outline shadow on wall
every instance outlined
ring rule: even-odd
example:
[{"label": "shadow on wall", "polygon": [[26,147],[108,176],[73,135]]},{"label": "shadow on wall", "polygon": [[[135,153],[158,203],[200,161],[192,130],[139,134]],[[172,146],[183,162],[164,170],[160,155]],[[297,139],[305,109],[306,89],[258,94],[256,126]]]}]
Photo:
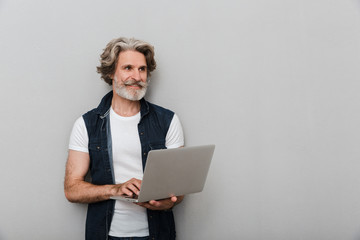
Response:
[{"label": "shadow on wall", "polygon": [[[357,3],[358,7],[357,8],[360,14],[360,0],[357,0]],[[360,238],[356,238],[356,239],[360,239]]]},{"label": "shadow on wall", "polygon": [[[354,240],[360,240],[360,228],[356,233],[354,237]],[[0,238],[1,240],[1,235]]]}]

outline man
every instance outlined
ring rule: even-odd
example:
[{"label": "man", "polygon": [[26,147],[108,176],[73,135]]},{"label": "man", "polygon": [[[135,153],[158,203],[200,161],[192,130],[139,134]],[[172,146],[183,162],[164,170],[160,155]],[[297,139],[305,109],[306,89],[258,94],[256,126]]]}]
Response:
[{"label": "man", "polygon": [[[139,193],[142,178],[148,152],[153,149],[176,148],[184,145],[183,131],[178,116],[171,111],[148,102],[143,98],[147,90],[149,74],[156,68],[153,48],[150,44],[136,39],[119,38],[111,41],[106,47],[100,59],[101,63],[97,69],[106,83],[112,86],[112,91],[103,97],[98,107],[86,113],[75,122],[70,138],[68,159],[66,169],[64,189],[66,197],[70,202],[89,203],[86,224],[86,239],[175,239],[175,227],[172,208],[183,200],[183,196],[175,196],[168,199],[151,201],[137,204],[116,200],[111,200],[110,196],[125,195],[131,196]],[[88,170],[91,174],[91,183],[84,180]]]}]

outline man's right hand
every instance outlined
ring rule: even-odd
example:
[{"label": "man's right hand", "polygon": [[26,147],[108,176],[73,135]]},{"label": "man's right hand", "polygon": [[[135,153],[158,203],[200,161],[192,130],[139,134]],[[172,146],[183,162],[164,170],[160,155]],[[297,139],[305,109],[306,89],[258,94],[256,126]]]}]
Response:
[{"label": "man's right hand", "polygon": [[135,195],[133,194],[138,195],[140,190],[141,184],[142,181],[138,179],[134,178],[131,179],[121,184],[119,184],[113,185],[112,194],[114,196],[125,195],[131,197],[132,197]]}]

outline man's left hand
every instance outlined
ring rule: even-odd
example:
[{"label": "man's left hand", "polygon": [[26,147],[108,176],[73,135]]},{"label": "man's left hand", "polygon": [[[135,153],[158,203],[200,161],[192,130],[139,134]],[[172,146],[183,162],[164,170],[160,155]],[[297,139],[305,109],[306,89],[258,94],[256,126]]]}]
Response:
[{"label": "man's left hand", "polygon": [[152,200],[148,202],[141,203],[137,203],[137,205],[147,208],[151,210],[167,210],[172,208],[176,204],[181,202],[183,198],[183,196],[177,196],[179,197],[174,196],[173,197],[165,199],[159,200]]}]

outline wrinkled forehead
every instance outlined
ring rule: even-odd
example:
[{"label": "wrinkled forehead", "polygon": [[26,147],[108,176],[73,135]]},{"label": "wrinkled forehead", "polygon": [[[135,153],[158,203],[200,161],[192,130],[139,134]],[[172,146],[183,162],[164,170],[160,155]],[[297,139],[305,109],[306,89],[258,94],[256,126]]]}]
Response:
[{"label": "wrinkled forehead", "polygon": [[118,64],[122,65],[126,64],[134,66],[147,66],[147,64],[146,59],[144,54],[138,51],[131,50],[127,50],[125,51],[121,51],[119,54],[117,65]]}]

